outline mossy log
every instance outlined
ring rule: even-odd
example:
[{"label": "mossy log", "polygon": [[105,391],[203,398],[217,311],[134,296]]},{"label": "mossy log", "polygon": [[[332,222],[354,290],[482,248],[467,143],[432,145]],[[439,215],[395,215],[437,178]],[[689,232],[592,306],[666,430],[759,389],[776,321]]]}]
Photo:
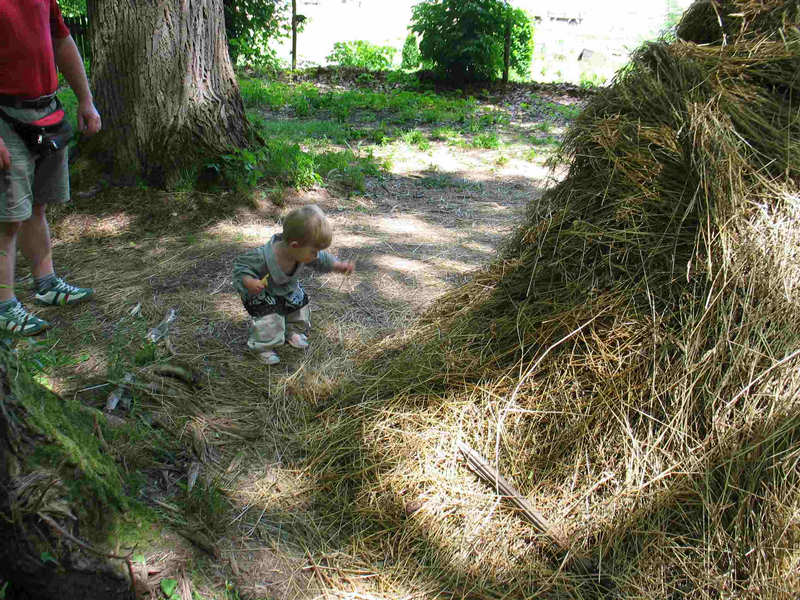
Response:
[{"label": "mossy log", "polygon": [[[74,495],[75,489],[86,489],[85,482],[75,487],[71,483],[93,477],[82,468],[79,460],[69,460],[64,453],[58,463],[52,467],[34,457],[50,445],[58,447],[68,440],[54,439],[43,423],[45,411],[31,410],[31,402],[35,401],[37,407],[63,407],[64,417],[72,409],[50,391],[33,382],[8,351],[0,349],[0,541],[0,584],[5,585],[5,597],[20,600],[80,599],[125,600],[134,598],[129,575],[129,563],[82,540],[94,525],[81,516],[88,514],[86,507],[99,501],[90,494]],[[70,440],[78,447],[72,451],[81,453],[84,440]]]}]

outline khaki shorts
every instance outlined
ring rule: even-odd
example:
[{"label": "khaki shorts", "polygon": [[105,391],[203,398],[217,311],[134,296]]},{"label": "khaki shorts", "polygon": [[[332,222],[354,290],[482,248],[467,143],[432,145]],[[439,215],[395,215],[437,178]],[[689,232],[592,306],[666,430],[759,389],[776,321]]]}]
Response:
[{"label": "khaki shorts", "polygon": [[[10,170],[0,170],[0,222],[21,222],[31,218],[33,204],[63,203],[69,201],[68,149],[63,150],[43,158],[31,152],[6,120],[0,119],[0,136],[10,152],[12,164]],[[42,118],[53,111],[55,104],[43,109],[18,109],[2,106],[3,111],[16,119],[29,122]]]}]

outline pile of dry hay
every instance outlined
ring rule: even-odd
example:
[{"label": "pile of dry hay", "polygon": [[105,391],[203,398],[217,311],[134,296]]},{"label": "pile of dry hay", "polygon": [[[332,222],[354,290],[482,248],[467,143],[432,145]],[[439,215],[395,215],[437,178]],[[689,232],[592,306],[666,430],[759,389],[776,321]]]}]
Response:
[{"label": "pile of dry hay", "polygon": [[391,557],[401,573],[416,573],[408,589],[470,597],[585,597],[580,574],[551,561],[539,536],[458,462],[457,442],[467,440],[513,481],[541,511],[567,532],[572,552],[595,557],[600,572],[625,597],[796,597],[800,592],[798,534],[800,507],[800,416],[798,399],[800,352],[800,208],[800,31],[796,28],[799,3],[780,0],[697,2],[679,28],[685,37],[709,26],[691,22],[713,13],[724,43],[658,42],[643,46],[613,84],[593,99],[565,138],[562,157],[570,166],[567,178],[530,207],[530,215],[496,262],[463,287],[442,298],[411,330],[387,340],[365,357],[355,380],[334,390],[313,431],[311,464],[330,485],[331,510],[354,502],[352,517],[373,523],[362,549]]}]

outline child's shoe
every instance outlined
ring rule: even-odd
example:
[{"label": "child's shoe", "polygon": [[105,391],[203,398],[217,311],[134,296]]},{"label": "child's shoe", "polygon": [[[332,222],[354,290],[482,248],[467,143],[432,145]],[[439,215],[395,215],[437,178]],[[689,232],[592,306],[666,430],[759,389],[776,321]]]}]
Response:
[{"label": "child's shoe", "polygon": [[259,359],[263,362],[268,365],[272,365],[279,364],[280,360],[276,352],[272,350],[267,350],[269,351],[262,352],[258,354]]},{"label": "child's shoe", "polygon": [[294,348],[304,350],[308,348],[309,344],[307,338],[304,334],[297,333],[293,333],[287,340],[287,344]]}]

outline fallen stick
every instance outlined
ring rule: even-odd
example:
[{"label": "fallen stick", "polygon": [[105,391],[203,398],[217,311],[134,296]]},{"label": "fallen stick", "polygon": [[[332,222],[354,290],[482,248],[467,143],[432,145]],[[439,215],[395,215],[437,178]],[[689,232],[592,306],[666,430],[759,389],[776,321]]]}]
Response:
[{"label": "fallen stick", "polygon": [[509,482],[493,468],[483,456],[465,443],[459,441],[458,448],[466,460],[467,467],[486,482],[491,485],[504,497],[510,500],[520,512],[524,518],[534,525],[538,532],[544,534],[559,550],[566,551],[568,548],[562,532],[545,518],[539,511],[535,510],[528,500]]}]

